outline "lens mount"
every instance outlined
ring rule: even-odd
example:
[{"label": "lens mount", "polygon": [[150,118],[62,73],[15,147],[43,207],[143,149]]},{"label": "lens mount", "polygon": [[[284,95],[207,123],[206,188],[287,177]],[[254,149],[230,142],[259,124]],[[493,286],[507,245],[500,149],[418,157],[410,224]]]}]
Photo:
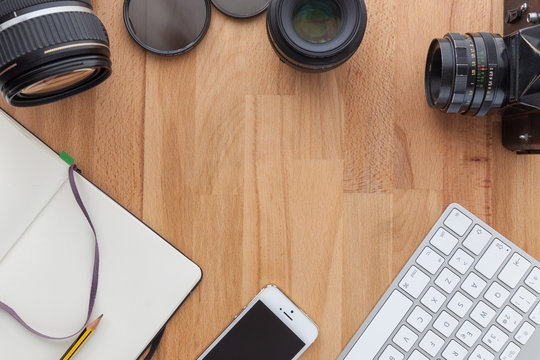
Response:
[{"label": "lens mount", "polygon": [[10,105],[23,107],[45,104],[69,97],[94,87],[109,77],[111,73],[109,42],[105,27],[94,14],[88,0],[72,1],[29,0],[5,0],[0,3],[0,45],[3,49],[0,53],[0,90]]},{"label": "lens mount", "polygon": [[294,22],[295,14],[300,6],[306,3],[314,3],[318,0],[274,0],[270,5],[267,17],[267,30],[270,41],[274,49],[282,61],[300,70],[314,72],[328,71],[337,67],[344,63],[356,52],[363,38],[367,22],[367,12],[363,0],[325,0],[333,2],[339,11],[341,22],[340,29],[333,36],[318,43],[311,41],[297,32]]}]

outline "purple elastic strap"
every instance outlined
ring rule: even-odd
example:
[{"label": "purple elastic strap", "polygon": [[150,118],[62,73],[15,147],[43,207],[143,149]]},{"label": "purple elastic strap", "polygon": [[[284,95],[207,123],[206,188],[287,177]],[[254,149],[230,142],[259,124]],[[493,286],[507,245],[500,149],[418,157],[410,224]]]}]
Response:
[{"label": "purple elastic strap", "polygon": [[25,328],[29,331],[41,337],[52,340],[63,340],[68,339],[77,335],[85,328],[89,321],[94,307],[97,292],[99,275],[99,249],[96,232],[92,222],[81,198],[75,181],[74,174],[77,169],[76,165],[72,165],[68,171],[69,183],[75,199],[77,203],[87,220],[93,232],[95,244],[94,259],[93,272],[89,302],[87,317],[83,327],[75,333],[71,335],[63,337],[54,337],[46,335],[34,329],[29,325],[17,314],[15,310],[6,304],[0,301],[0,309],[4,310]]}]

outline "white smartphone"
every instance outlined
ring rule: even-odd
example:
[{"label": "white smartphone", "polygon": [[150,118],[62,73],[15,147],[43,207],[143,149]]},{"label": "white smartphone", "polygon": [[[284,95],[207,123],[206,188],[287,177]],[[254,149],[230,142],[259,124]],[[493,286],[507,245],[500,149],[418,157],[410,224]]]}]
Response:
[{"label": "white smartphone", "polygon": [[269,285],[260,292],[244,309],[214,342],[199,356],[198,360],[297,360],[318,337],[318,326],[305,314],[284,294],[275,286]]}]

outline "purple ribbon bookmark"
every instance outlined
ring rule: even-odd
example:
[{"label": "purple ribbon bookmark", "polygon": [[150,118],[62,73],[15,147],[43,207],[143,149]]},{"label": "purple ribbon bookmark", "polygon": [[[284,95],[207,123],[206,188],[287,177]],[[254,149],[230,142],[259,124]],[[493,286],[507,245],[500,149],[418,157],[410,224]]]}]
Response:
[{"label": "purple ribbon bookmark", "polygon": [[72,192],[77,203],[87,220],[93,232],[95,245],[94,258],[93,272],[87,317],[83,327],[75,333],[71,335],[63,337],[54,337],[46,335],[36,330],[29,325],[17,314],[15,310],[6,304],[0,301],[0,309],[5,311],[24,327],[29,331],[43,338],[54,340],[63,340],[71,338],[80,333],[85,328],[89,321],[94,307],[97,292],[99,275],[99,249],[96,231],[82,200],[75,182],[74,173],[77,169],[76,165],[71,165],[68,171],[69,182]]}]

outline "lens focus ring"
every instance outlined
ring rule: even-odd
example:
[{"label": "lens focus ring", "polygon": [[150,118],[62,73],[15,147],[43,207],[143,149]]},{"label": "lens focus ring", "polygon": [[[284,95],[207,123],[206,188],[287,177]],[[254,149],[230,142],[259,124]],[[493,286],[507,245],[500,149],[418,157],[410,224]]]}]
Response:
[{"label": "lens focus ring", "polygon": [[37,50],[44,49],[60,44],[64,45],[71,42],[89,40],[101,42],[108,45],[108,39],[106,31],[103,25],[95,15],[88,13],[69,12],[71,13],[60,13],[52,14],[28,20],[20,23],[8,28],[0,33],[0,42],[3,46],[0,49],[0,71],[12,62],[20,57],[31,53]]},{"label": "lens focus ring", "polygon": [[[8,15],[13,13],[27,8],[33,6],[48,3],[54,2],[58,2],[58,0],[0,0],[0,19]],[[90,0],[75,0],[87,4],[91,9],[92,7]]]}]

